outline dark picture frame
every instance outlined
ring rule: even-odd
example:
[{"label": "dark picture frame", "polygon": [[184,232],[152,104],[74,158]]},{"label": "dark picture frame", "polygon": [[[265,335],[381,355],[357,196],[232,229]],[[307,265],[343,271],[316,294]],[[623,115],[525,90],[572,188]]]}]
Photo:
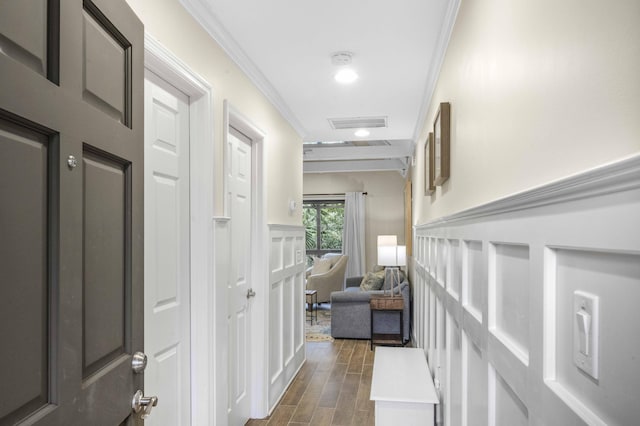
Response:
[{"label": "dark picture frame", "polygon": [[424,181],[425,189],[425,195],[431,195],[436,190],[434,179],[434,138],[433,133],[429,133],[428,137],[425,143],[424,153],[425,165],[425,177]]},{"label": "dark picture frame", "polygon": [[433,124],[434,146],[434,182],[436,186],[440,186],[449,179],[450,175],[450,102],[442,102],[439,107]]}]

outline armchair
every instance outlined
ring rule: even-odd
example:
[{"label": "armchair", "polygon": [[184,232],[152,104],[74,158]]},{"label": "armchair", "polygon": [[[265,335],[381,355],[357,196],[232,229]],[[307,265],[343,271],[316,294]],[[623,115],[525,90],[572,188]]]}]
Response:
[{"label": "armchair", "polygon": [[307,276],[306,289],[309,290],[317,290],[318,302],[329,302],[331,297],[331,292],[336,291],[342,291],[344,287],[346,268],[348,257],[349,256],[344,255],[339,256],[328,272],[319,274],[311,275]]}]

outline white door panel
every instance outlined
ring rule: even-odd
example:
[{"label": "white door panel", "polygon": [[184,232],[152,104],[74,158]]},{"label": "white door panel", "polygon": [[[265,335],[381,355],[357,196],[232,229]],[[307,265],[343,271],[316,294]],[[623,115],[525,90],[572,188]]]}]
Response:
[{"label": "white door panel", "polygon": [[249,418],[250,402],[249,388],[250,330],[250,299],[246,297],[251,285],[250,269],[251,261],[251,218],[252,196],[251,192],[252,178],[252,162],[251,141],[242,135],[233,131],[228,136],[228,192],[227,196],[230,203],[231,231],[231,270],[229,294],[230,299],[229,314],[229,420],[230,426],[244,425]]},{"label": "white door panel", "polygon": [[146,71],[145,76],[145,349],[148,356],[148,364],[145,374],[145,387],[155,393],[162,402],[147,421],[149,425],[177,426],[190,424],[190,387],[190,292],[189,163],[189,100],[187,96],[151,72]]}]

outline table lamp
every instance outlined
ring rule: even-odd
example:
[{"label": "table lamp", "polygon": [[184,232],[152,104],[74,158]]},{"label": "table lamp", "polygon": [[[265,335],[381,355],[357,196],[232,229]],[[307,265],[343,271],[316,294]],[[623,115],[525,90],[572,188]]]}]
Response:
[{"label": "table lamp", "polygon": [[378,235],[378,264],[385,267],[385,278],[383,286],[383,291],[386,295],[387,282],[389,286],[391,297],[394,297],[394,287],[400,284],[399,266],[406,266],[406,246],[397,246],[397,236],[393,235]]}]

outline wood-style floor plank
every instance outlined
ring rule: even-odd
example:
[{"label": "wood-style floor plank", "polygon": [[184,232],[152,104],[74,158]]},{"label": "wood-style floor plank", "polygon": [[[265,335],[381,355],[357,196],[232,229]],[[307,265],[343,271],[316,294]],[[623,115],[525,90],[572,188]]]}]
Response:
[{"label": "wood-style floor plank", "polygon": [[335,410],[336,409],[324,407],[317,407],[311,420],[310,425],[315,426],[330,426]]},{"label": "wood-style floor plank", "polygon": [[332,421],[332,425],[339,425],[346,426],[350,425],[355,411],[357,394],[361,375],[359,374],[347,374],[341,388],[340,395],[336,406],[336,410]]},{"label": "wood-style floor plank", "polygon": [[270,417],[263,419],[251,419],[246,426],[257,426],[264,425],[275,426],[314,425],[318,426],[341,425],[353,426],[374,425],[374,403],[369,400],[374,354],[369,348],[369,340],[353,340],[337,339],[332,342],[307,342],[307,360],[275,409]]}]

